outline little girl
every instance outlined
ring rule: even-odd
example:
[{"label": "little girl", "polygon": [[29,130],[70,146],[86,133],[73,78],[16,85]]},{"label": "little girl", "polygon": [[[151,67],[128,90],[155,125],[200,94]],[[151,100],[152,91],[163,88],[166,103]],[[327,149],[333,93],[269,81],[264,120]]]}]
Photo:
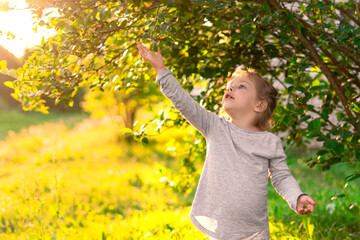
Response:
[{"label": "little girl", "polygon": [[274,188],[297,214],[307,214],[314,211],[316,203],[310,196],[302,191],[287,165],[286,156],[280,138],[269,131],[269,121],[276,104],[277,91],[272,85],[262,78],[254,71],[235,71],[227,85],[226,92],[222,99],[223,109],[231,120],[229,121],[211,111],[205,109],[186,92],[172,74],[171,70],[165,67],[159,48],[156,54],[145,47],[138,41],[137,45],[140,55],[150,62],[157,74],[156,83],[160,85],[161,92],[167,97],[186,120],[203,135],[207,143],[207,154],[189,215],[190,220],[201,231],[209,236],[211,240],[219,239],[224,240],[247,240],[254,239],[269,240],[269,230],[267,200],[269,176]]}]

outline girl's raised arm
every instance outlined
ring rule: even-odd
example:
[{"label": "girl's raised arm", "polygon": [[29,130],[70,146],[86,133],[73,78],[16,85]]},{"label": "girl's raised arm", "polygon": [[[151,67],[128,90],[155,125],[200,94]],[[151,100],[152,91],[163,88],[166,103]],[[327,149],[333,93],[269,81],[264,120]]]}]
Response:
[{"label": "girl's raised arm", "polygon": [[212,125],[219,117],[215,113],[204,108],[196,101],[182,88],[180,84],[175,78],[170,70],[164,66],[163,58],[161,55],[159,48],[157,53],[152,52],[143,46],[141,43],[137,42],[139,51],[142,57],[150,61],[151,64],[154,68],[157,73],[156,82],[160,87],[161,92],[171,101],[174,106],[188,122],[202,134],[206,138]]}]

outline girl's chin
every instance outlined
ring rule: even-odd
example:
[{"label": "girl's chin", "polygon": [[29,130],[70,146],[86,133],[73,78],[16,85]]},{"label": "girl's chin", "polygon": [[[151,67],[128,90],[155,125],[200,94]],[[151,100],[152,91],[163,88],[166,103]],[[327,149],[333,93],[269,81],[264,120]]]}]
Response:
[{"label": "girl's chin", "polygon": [[235,109],[228,106],[229,107],[224,106],[223,108],[226,113],[229,114],[231,112],[237,111]]},{"label": "girl's chin", "polygon": [[226,104],[224,105],[223,106],[224,111],[228,114],[232,112],[235,112],[233,113],[243,111],[241,108],[229,106],[226,106]]}]

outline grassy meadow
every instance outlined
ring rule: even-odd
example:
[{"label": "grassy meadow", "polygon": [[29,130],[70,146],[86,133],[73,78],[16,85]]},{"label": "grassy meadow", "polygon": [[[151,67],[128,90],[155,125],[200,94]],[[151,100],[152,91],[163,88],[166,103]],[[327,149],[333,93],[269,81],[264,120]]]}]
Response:
[{"label": "grassy meadow", "polygon": [[[13,111],[3,111],[0,115],[0,165],[0,240],[21,239],[127,239],[155,239],[159,240],[172,239],[190,240],[210,238],[194,227],[188,217],[195,189],[186,196],[175,191],[169,182],[180,166],[179,155],[184,154],[181,150],[182,139],[190,135],[191,127],[179,130],[169,129],[158,136],[151,138],[149,144],[142,146],[136,143],[128,144],[120,132],[119,123],[109,118],[92,118],[84,114],[70,114],[50,116],[39,114],[31,115]],[[271,239],[360,239],[360,219],[350,210],[347,198],[331,199],[335,194],[342,193],[340,186],[345,186],[344,178],[353,172],[345,164],[338,164],[325,171],[307,168],[303,160],[313,153],[292,151],[287,154],[289,167],[304,191],[310,195],[317,203],[316,209],[312,214],[301,216],[296,214],[273,188],[269,180],[269,188],[268,202]],[[346,190],[351,201],[359,201],[359,179],[348,184]],[[199,172],[202,166],[198,165]],[[164,173],[169,179],[164,178]]]}]

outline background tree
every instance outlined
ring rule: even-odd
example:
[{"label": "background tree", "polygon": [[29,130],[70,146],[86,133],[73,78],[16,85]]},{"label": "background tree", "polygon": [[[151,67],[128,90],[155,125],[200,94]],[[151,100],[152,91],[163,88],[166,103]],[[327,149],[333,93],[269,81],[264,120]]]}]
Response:
[{"label": "background tree", "polygon": [[[108,116],[117,122],[129,132],[134,131],[135,123],[136,119],[146,119],[145,113],[148,112],[153,112],[156,105],[163,100],[164,96],[157,93],[158,86],[153,84],[147,84],[150,79],[148,74],[144,73],[144,77],[147,81],[141,81],[136,86],[121,88],[113,83],[119,75],[115,75],[114,79],[103,86],[101,91],[90,91],[86,88],[86,94],[82,103],[82,106],[85,111],[90,112],[93,117],[101,117]],[[133,138],[127,137],[128,143],[132,143]],[[123,138],[123,129],[118,137]],[[155,109],[159,107],[158,105]]]},{"label": "background tree", "polygon": [[[140,62],[135,43],[138,39],[149,44],[154,52],[159,45],[166,64],[189,93],[195,83],[206,81],[206,88],[196,100],[209,110],[219,113],[226,79],[238,64],[255,68],[262,75],[273,83],[277,81],[282,85],[281,96],[274,114],[275,125],[271,132],[288,131],[287,144],[305,147],[311,138],[323,143],[316,157],[307,160],[308,167],[319,165],[324,170],[339,162],[346,162],[354,168],[354,174],[347,177],[346,182],[360,177],[360,112],[359,91],[360,87],[359,72],[360,39],[359,35],[360,15],[357,2],[352,0],[340,2],[330,1],[230,1],[220,0],[194,1],[188,0],[130,1],[66,0],[42,1],[29,0],[30,5],[40,18],[48,7],[58,7],[59,16],[47,22],[39,19],[39,23],[56,29],[57,35],[37,47],[25,65],[17,70],[7,70],[5,64],[1,64],[1,71],[17,77],[18,81],[5,83],[16,90],[12,96],[22,102],[25,110],[34,110],[46,112],[46,107],[40,99],[40,95],[47,95],[70,105],[79,85],[88,85],[93,89],[102,89],[110,80],[116,85],[113,90],[134,86],[139,91],[142,83],[155,84],[155,73],[148,64]],[[193,177],[199,174],[193,163],[204,158],[204,145],[188,143],[189,155],[184,161],[184,175],[187,179],[182,186],[185,192],[194,184]],[[180,126],[186,122],[180,115],[170,119],[165,119],[164,126]],[[143,129],[134,136],[144,138],[148,135]],[[316,99],[321,102],[320,107],[311,103]],[[330,119],[331,114],[336,114],[336,122]],[[201,137],[196,131],[194,139]],[[145,78],[145,72],[150,78]]]}]

